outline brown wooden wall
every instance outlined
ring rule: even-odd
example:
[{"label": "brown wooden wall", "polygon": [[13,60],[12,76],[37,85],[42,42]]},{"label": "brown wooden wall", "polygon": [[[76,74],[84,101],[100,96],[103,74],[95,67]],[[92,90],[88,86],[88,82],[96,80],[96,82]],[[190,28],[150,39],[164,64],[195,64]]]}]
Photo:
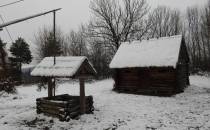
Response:
[{"label": "brown wooden wall", "polygon": [[135,93],[145,93],[151,94],[149,93],[155,94],[168,93],[172,93],[175,91],[176,81],[176,70],[172,68],[167,68],[135,68],[127,69],[129,68],[121,69],[116,69],[115,74],[114,81],[115,79],[115,88],[113,89],[120,91]]}]

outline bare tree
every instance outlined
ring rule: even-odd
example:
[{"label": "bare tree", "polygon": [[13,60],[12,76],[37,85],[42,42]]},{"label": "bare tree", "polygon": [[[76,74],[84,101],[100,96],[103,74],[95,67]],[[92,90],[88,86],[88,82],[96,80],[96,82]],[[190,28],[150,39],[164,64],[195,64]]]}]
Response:
[{"label": "bare tree", "polygon": [[196,72],[200,70],[207,71],[205,70],[210,70],[210,27],[210,0],[209,2],[204,9],[200,9],[196,7],[194,7],[188,8],[187,13],[187,25],[186,37],[188,45],[188,48],[192,64],[192,66],[191,66],[193,71]]},{"label": "bare tree", "polygon": [[202,45],[203,49],[204,61],[205,66],[209,71],[210,69],[210,0],[208,2],[208,3],[204,9],[202,13],[201,20],[202,21],[201,25],[201,29],[202,43],[203,43]]},{"label": "bare tree", "polygon": [[198,8],[194,7],[192,8],[188,8],[187,13],[188,29],[189,33],[188,31],[189,42],[188,40],[189,44],[190,50],[193,68],[200,68],[201,66],[200,62],[202,57],[201,52],[201,36],[200,34],[201,30],[200,25],[201,21],[200,20],[200,16]]},{"label": "bare tree", "polygon": [[67,35],[68,51],[68,55],[79,56],[87,56],[88,52],[87,45],[87,39],[86,32],[85,34],[86,29],[84,25],[81,25],[78,31],[76,32],[72,30],[68,36]]},{"label": "bare tree", "polygon": [[104,46],[106,41],[104,40],[99,39],[101,38],[91,38],[90,41],[91,39],[89,50],[89,56],[88,56],[95,69],[97,70],[97,73],[99,77],[105,77],[110,75],[109,63],[111,58],[110,59],[110,54],[108,51],[107,53],[108,49]]},{"label": "bare tree", "polygon": [[91,3],[90,7],[94,15],[93,20],[90,22],[91,34],[92,37],[99,37],[108,41],[105,46],[109,47],[115,51],[117,50],[120,45],[120,42],[129,40],[133,37],[135,33],[142,31],[143,22],[144,18],[148,11],[148,6],[146,2],[146,0],[123,0],[123,3],[120,3],[119,0],[92,0]]},{"label": "bare tree", "polygon": [[160,6],[158,7],[152,11],[152,12],[149,16],[148,20],[152,22],[152,25],[150,29],[149,36],[150,37],[158,37],[169,36],[176,35],[180,34],[182,29],[181,28],[180,12],[177,10],[173,10],[167,7],[164,6]]}]

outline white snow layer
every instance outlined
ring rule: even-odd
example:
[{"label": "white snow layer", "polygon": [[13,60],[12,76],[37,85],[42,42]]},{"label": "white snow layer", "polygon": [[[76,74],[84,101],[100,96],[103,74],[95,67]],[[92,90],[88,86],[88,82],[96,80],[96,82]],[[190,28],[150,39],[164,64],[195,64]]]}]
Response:
[{"label": "white snow layer", "polygon": [[73,76],[75,74],[82,64],[87,58],[84,56],[69,56],[67,57],[56,57],[56,63],[54,66],[54,57],[47,57],[42,60],[35,68],[31,73],[32,76],[62,76],[60,77]]},{"label": "white snow layer", "polygon": [[142,67],[158,67],[162,66],[167,67],[174,67],[175,69],[178,60],[179,52],[181,45],[182,35],[175,35],[177,36],[164,37],[147,40],[140,41],[126,42],[122,43],[121,45],[117,51],[113,59],[110,64],[110,68],[121,68]]},{"label": "white snow layer", "polygon": [[[18,86],[18,94],[14,95],[3,94],[0,98],[0,130],[41,130],[45,129],[56,130],[210,130],[210,77],[200,76],[194,75],[196,76],[190,76],[190,81],[191,85],[182,93],[171,97],[166,97],[148,96],[129,94],[117,93],[112,91],[113,85],[113,80],[109,79],[90,83],[86,83],[86,95],[93,95],[94,105],[95,109],[94,114],[87,114],[82,116],[77,120],[71,120],[68,122],[61,122],[55,118],[45,116],[42,114],[36,114],[36,98],[47,96],[47,91],[45,90],[40,92],[36,91],[38,85]],[[59,84],[55,94],[62,94],[79,95],[79,82],[64,82]]]}]

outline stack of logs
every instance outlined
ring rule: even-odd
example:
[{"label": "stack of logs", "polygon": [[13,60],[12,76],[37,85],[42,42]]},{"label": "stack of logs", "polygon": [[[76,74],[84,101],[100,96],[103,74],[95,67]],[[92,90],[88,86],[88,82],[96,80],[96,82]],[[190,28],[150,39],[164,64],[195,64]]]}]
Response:
[{"label": "stack of logs", "polygon": [[[57,96],[40,98],[36,99],[37,107],[37,112],[38,114],[43,113],[43,114],[59,118],[60,121],[69,121],[69,120],[77,117],[81,114],[80,111],[80,97],[78,96],[71,96],[67,94],[63,94],[65,95],[59,95]],[[86,96],[85,100],[86,108],[86,114],[94,113],[93,112],[94,109],[93,104],[93,97],[91,96]]]}]

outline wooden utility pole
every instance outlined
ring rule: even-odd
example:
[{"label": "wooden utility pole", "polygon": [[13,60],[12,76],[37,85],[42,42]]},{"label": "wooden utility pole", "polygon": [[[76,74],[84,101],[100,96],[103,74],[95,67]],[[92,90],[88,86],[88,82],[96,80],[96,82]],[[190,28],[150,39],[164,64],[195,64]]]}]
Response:
[{"label": "wooden utility pole", "polygon": [[[53,29],[54,41],[55,46],[56,44],[56,11],[54,11],[53,14]],[[56,48],[55,47],[53,48],[54,54],[54,66],[56,63]]]},{"label": "wooden utility pole", "polygon": [[85,81],[84,77],[80,77],[79,79],[80,85],[80,113],[83,114],[84,114],[86,110],[85,97],[85,88],[84,79]]},{"label": "wooden utility pole", "polygon": [[[54,11],[53,14],[53,31],[54,39],[54,43],[56,46],[56,11]],[[56,82],[55,76],[53,79],[53,96],[55,96],[55,92]],[[54,65],[56,65],[56,49],[54,45],[53,51],[54,53]]]}]

